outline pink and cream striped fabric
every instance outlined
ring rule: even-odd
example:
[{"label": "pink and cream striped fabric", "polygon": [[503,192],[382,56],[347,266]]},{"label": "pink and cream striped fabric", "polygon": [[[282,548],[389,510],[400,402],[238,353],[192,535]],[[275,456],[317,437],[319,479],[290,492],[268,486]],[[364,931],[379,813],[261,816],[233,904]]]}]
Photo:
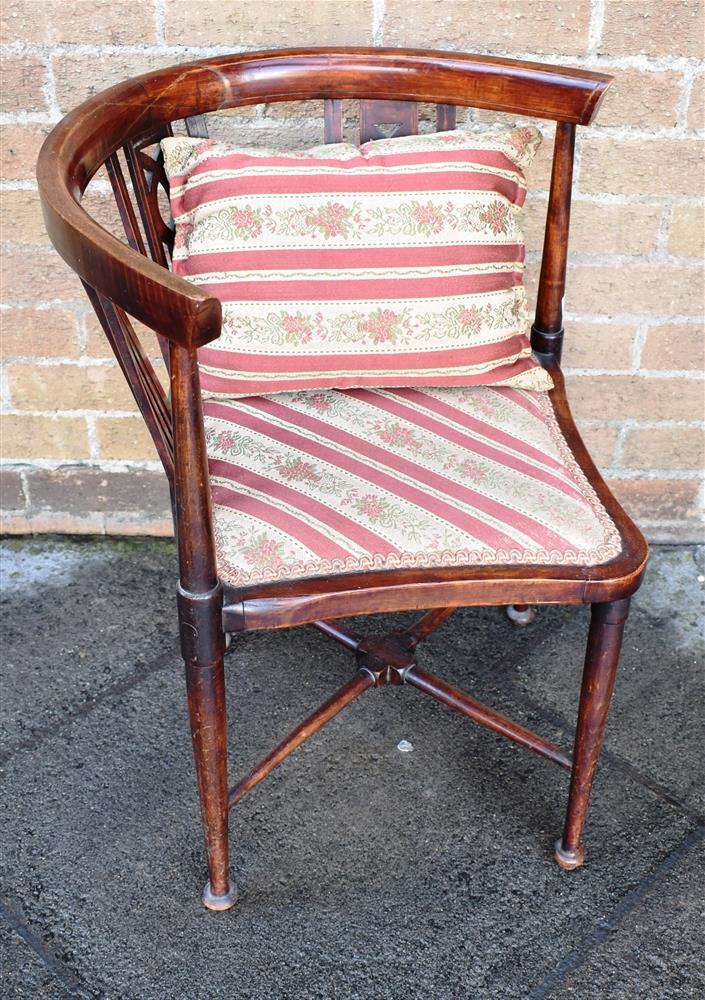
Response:
[{"label": "pink and cream striped fabric", "polygon": [[513,388],[474,387],[443,389],[353,390],[286,393],[233,400],[207,400],[205,414],[219,571],[224,581],[237,585],[403,567],[426,567],[486,564],[594,565],[608,560],[620,552],[620,535],[574,460],[556,422],[549,397],[545,393]]},{"label": "pink and cream striped fabric", "polygon": [[524,244],[518,218],[526,193],[524,172],[541,140],[533,127],[472,135],[461,131],[374,141],[359,148],[342,142],[302,152],[242,149],[210,140],[172,138],[162,141],[176,227],[173,272],[197,282],[223,302],[222,337],[199,351],[202,388],[206,396],[229,397],[305,389],[364,387],[510,385],[538,390],[551,388],[550,376],[533,360],[527,335],[528,317],[523,278]]}]

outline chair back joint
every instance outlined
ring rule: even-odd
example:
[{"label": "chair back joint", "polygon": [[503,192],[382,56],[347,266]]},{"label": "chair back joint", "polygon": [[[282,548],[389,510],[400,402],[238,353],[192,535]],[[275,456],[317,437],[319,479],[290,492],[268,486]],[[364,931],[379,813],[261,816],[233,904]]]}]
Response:
[{"label": "chair back joint", "polygon": [[564,328],[554,332],[546,332],[539,329],[533,324],[531,330],[531,335],[530,340],[533,351],[539,360],[544,357],[551,361],[560,363],[562,352],[564,333]]},{"label": "chair back joint", "polygon": [[177,588],[177,595],[182,655],[187,664],[208,667],[221,658],[225,650],[225,638],[222,625],[223,589],[220,581],[212,590],[202,593],[194,593],[186,590],[179,584]]}]

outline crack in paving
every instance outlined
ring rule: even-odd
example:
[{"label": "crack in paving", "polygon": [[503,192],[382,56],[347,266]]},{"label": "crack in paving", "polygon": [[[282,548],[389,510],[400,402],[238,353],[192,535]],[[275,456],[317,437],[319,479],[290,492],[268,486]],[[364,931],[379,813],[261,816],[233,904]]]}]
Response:
[{"label": "crack in paving", "polygon": [[[547,1000],[553,992],[563,985],[569,976],[583,965],[591,955],[638,905],[653,887],[658,883],[705,838],[705,815],[676,796],[669,788],[614,752],[603,747],[600,760],[613,766],[631,780],[648,790],[670,806],[678,810],[691,819],[695,820],[697,824],[676,847],[671,850],[657,868],[642,878],[638,885],[624,895],[608,917],[595,925],[582,945],[571,950],[527,996],[525,1000]],[[496,682],[499,689],[536,714],[547,723],[556,727],[572,740],[576,729],[560,714],[536,699],[519,687],[515,678],[505,673],[492,672],[489,676]],[[536,641],[527,644],[513,663],[513,668],[526,661],[550,639],[546,636],[537,636]],[[642,612],[649,622],[658,621],[658,617],[647,612]]]},{"label": "crack in paving", "polygon": [[656,885],[705,838],[705,826],[697,826],[689,832],[681,842],[669,852],[661,863],[622,898],[606,919],[599,921],[593,928],[582,945],[571,950],[546,977],[528,993],[525,1000],[547,1000],[553,992],[565,983],[570,974],[579,969],[587,960],[593,952],[599,948],[637,906],[652,888]]},{"label": "crack in paving", "polygon": [[[503,671],[488,668],[480,673],[494,681],[499,691],[511,697],[522,707],[528,708],[545,722],[560,730],[569,740],[571,753],[575,734],[575,723],[571,723],[559,712],[535,698],[519,686],[515,677]],[[615,752],[603,746],[600,756],[600,761],[609,763],[633,781],[647,789],[669,805],[679,810],[699,824],[705,823],[705,814],[682,800],[667,787]],[[516,669],[526,662],[549,641],[555,638],[555,631],[549,635],[538,634],[527,642],[512,661],[511,668]],[[659,617],[642,609],[638,613],[650,622],[660,622]],[[577,713],[579,687],[576,691],[575,708]],[[560,626],[561,631],[568,626],[568,622]]]},{"label": "crack in paving", "polygon": [[19,752],[36,749],[49,739],[57,735],[74,721],[85,718],[104,703],[117,696],[125,694],[153,675],[182,662],[178,653],[164,653],[149,664],[140,666],[115,683],[108,686],[87,701],[75,706],[53,724],[37,729],[29,736],[19,741],[0,753],[0,767],[4,766]]},{"label": "crack in paving", "polygon": [[6,899],[0,899],[0,916],[10,928],[34,954],[46,969],[70,991],[71,997],[77,1000],[98,1000],[101,994],[87,988],[68,964],[59,957],[46,943],[41,937],[28,927],[18,915],[13,905]]},{"label": "crack in paving", "polygon": [[[615,752],[603,747],[600,756],[600,762],[607,762],[633,781],[647,789],[669,805],[679,810],[698,823],[705,823],[705,815],[675,795],[669,788],[647,774]],[[570,724],[561,714],[550,709],[519,688],[513,678],[501,678],[499,686],[508,694],[514,697],[538,715],[547,723],[561,730],[572,742],[575,734],[575,726]]]}]

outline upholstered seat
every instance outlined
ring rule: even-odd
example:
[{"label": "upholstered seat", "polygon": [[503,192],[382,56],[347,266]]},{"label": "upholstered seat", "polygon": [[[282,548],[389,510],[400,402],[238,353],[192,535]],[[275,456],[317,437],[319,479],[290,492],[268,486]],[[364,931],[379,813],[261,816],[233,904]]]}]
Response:
[{"label": "upholstered seat", "polygon": [[208,400],[204,405],[219,573],[224,581],[239,586],[277,580],[327,576],[369,569],[487,564],[596,565],[612,558],[620,552],[620,535],[570,452],[545,393],[511,388],[476,388],[321,391],[289,393],[232,400]]}]

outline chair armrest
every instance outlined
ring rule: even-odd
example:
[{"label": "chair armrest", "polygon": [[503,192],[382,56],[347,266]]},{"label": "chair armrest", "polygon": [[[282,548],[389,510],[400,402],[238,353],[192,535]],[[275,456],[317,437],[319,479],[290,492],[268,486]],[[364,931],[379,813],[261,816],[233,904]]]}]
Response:
[{"label": "chair armrest", "polygon": [[218,338],[221,326],[221,305],[219,300],[119,241],[92,219],[81,205],[79,199],[90,178],[80,176],[66,154],[72,140],[66,118],[47,137],[40,152],[37,167],[38,186],[47,233],[57,251],[71,268],[89,285],[145,325],[176,344],[192,349]]}]

